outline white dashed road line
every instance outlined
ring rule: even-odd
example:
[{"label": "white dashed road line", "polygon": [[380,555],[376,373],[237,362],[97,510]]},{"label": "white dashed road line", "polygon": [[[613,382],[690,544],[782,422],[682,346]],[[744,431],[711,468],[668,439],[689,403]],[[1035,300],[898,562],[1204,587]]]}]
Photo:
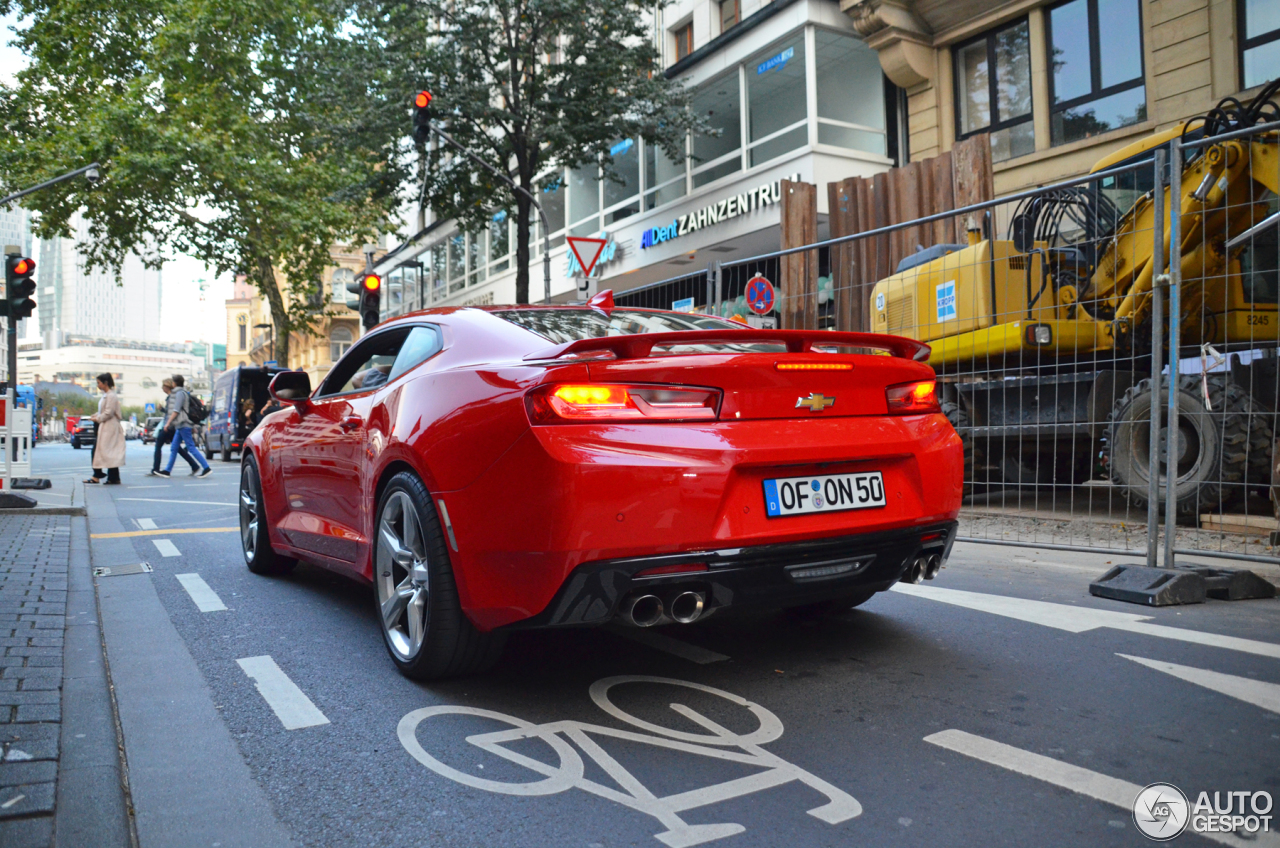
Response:
[{"label": "white dashed road line", "polygon": [[1116,655],[1183,680],[1276,713],[1280,713],[1280,685],[1198,668],[1122,654]]},{"label": "white dashed road line", "polygon": [[254,680],[257,689],[287,730],[326,724],[330,722],[307,696],[291,681],[270,656],[260,656],[236,660],[246,674]]},{"label": "white dashed road line", "polygon": [[1271,643],[1181,628],[1147,623],[1151,616],[1004,596],[912,584],[897,583],[891,589],[896,592],[1076,633],[1105,628],[1249,653],[1280,659],[1280,644]]},{"label": "white dashed road line", "polygon": [[146,530],[153,530],[158,528],[153,519],[148,518],[140,518],[135,520],[139,529]]},{"label": "white dashed road line", "polygon": [[230,502],[218,502],[183,500],[163,499],[155,498],[122,498],[116,498],[116,500],[121,501],[154,502],[158,503],[199,505],[212,506],[238,506],[238,503]]},{"label": "white dashed road line", "polygon": [[[1132,814],[1134,802],[1143,787],[1048,757],[956,729],[949,729],[924,737],[924,741],[984,762],[1055,785],[1120,808]],[[1204,832],[1197,835],[1226,845],[1277,848],[1280,844],[1280,834],[1274,832],[1260,833],[1248,840],[1232,834]]]},{"label": "white dashed road line", "polygon": [[645,629],[625,627],[611,628],[614,633],[651,648],[669,653],[695,663],[706,664],[729,660],[728,656]]},{"label": "white dashed road line", "polygon": [[175,575],[178,580],[201,612],[225,611],[227,608],[219,597],[197,573],[185,573]]},{"label": "white dashed road line", "polygon": [[182,555],[179,549],[168,539],[152,539],[153,543],[163,557],[177,557]]}]

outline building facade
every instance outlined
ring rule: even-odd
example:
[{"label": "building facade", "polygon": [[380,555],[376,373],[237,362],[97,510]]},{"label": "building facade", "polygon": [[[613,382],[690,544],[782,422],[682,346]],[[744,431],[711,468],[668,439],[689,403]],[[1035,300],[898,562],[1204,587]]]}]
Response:
[{"label": "building facade", "polygon": [[149,403],[163,405],[165,398],[161,386],[162,380],[175,374],[183,374],[193,391],[203,393],[209,390],[208,352],[203,345],[174,344],[72,335],[66,335],[57,348],[46,348],[39,343],[21,344],[18,355],[19,380],[24,383],[53,383],[74,384],[97,397],[96,376],[104,372],[112,373],[123,406],[144,406]]},{"label": "building facade", "polygon": [[[572,300],[582,295],[575,282],[579,265],[566,247],[565,236],[596,236],[607,240],[591,285],[618,291],[704,269],[711,263],[778,249],[780,234],[780,183],[784,178],[822,184],[849,176],[870,176],[902,162],[901,93],[882,73],[876,52],[869,48],[834,0],[725,0],[679,0],[656,13],[653,30],[669,76],[694,90],[693,105],[720,133],[687,139],[687,158],[674,162],[641,139],[617,139],[610,152],[623,183],[603,179],[595,166],[555,173],[540,199],[550,225],[553,300]],[[514,223],[505,211],[496,210],[485,232],[462,232],[448,222],[434,225],[428,234],[391,252],[378,266],[385,276],[384,317],[425,306],[513,302],[514,298]],[[544,299],[539,226],[532,240],[530,299]],[[819,234],[825,234],[826,194],[818,193]]]},{"label": "building facade", "polygon": [[981,0],[842,0],[842,6],[870,47],[876,50],[886,75],[906,92],[909,160],[919,160],[948,151],[957,140],[986,131],[991,137],[995,191],[1000,195],[1088,172],[1098,161],[1140,137],[1205,113],[1228,95],[1246,102],[1263,84],[1280,76],[1280,5],[1272,0],[1032,0],[997,3]]}]

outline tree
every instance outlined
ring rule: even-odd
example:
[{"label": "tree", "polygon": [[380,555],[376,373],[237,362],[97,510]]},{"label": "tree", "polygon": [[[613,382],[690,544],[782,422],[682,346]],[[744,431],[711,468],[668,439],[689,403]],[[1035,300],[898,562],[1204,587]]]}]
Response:
[{"label": "tree", "polygon": [[82,247],[91,266],[114,268],[132,250],[155,266],[166,249],[190,253],[221,273],[238,270],[257,286],[270,305],[279,362],[288,362],[290,332],[310,332],[325,303],[320,283],[332,244],[365,241],[388,229],[396,189],[407,175],[397,148],[404,111],[375,97],[362,70],[376,46],[350,33],[350,9],[333,0],[0,0],[3,12],[16,7],[32,23],[16,40],[32,59],[13,87],[0,89],[4,131],[0,138],[0,181],[6,187],[34,183],[77,163],[102,162],[102,183],[31,194],[29,207],[39,212],[38,235],[69,234],[69,217],[80,209],[89,226],[90,242]]},{"label": "tree", "polygon": [[[617,179],[609,147],[622,139],[639,137],[659,145],[672,161],[683,162],[685,139],[690,131],[711,132],[709,125],[689,109],[690,94],[680,83],[665,79],[648,28],[653,6],[636,0],[422,0],[409,4],[368,7],[362,20],[384,46],[385,81],[399,87],[406,108],[417,89],[429,88],[437,121],[462,145],[537,197],[537,179],[548,166],[571,168],[600,161],[608,178]],[[528,303],[531,204],[463,156],[447,155],[423,170],[424,195],[442,218],[456,218],[465,227],[482,227],[496,208],[509,209],[514,201],[516,216],[516,301]]]}]

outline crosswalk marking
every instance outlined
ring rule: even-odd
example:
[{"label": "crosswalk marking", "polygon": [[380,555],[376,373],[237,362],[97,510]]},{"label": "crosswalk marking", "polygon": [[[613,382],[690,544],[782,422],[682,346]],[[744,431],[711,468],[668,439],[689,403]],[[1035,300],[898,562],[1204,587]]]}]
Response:
[{"label": "crosswalk marking", "polygon": [[1245,652],[1280,659],[1280,645],[1272,643],[1149,623],[1151,616],[1004,596],[912,584],[897,583],[891,589],[901,593],[1075,633],[1105,628]]},{"label": "crosswalk marking", "polygon": [[225,611],[227,608],[220,598],[197,573],[185,573],[175,575],[178,580],[201,612]]},{"label": "crosswalk marking", "polygon": [[278,666],[272,657],[264,655],[236,660],[247,675],[255,681],[256,688],[287,730],[297,729],[326,724],[330,722],[307,696]]},{"label": "crosswalk marking", "polygon": [[[1131,813],[1141,786],[1038,754],[956,729],[949,729],[924,737],[923,741],[1005,769],[1043,781],[1121,808]],[[1254,834],[1247,840],[1234,834],[1205,832],[1197,835],[1226,845],[1280,848],[1280,834],[1274,832]]]},{"label": "crosswalk marking", "polygon": [[1280,713],[1280,685],[1218,672],[1123,654],[1116,655],[1183,680],[1276,713]]},{"label": "crosswalk marking", "polygon": [[171,540],[167,539],[152,539],[153,543],[163,557],[176,557],[181,556],[181,553]]}]

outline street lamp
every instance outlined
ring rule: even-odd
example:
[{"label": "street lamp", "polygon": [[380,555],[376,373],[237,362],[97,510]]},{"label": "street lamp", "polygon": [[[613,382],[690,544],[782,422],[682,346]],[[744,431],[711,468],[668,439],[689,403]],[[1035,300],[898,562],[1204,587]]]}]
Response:
[{"label": "street lamp", "polygon": [[254,329],[268,329],[270,333],[269,338],[271,360],[275,360],[274,351],[274,328],[272,324],[266,323],[255,324]]}]

